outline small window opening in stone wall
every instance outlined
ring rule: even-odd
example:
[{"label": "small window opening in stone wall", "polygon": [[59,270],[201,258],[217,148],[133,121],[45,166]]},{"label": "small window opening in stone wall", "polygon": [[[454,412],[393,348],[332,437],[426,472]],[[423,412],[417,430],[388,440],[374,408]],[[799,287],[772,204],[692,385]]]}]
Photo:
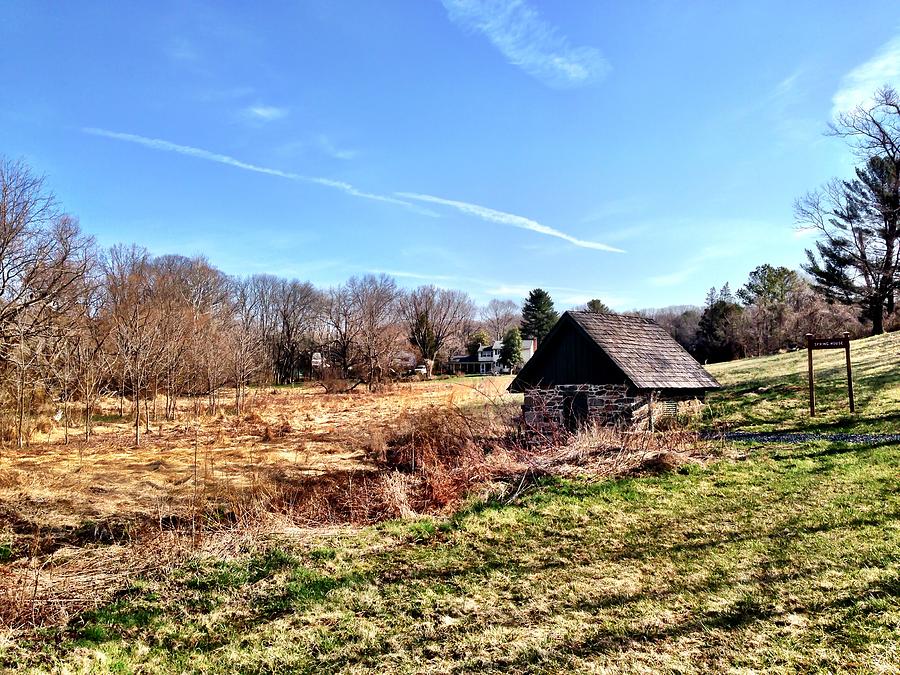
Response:
[{"label": "small window opening in stone wall", "polygon": [[565,397],[563,407],[564,423],[568,431],[575,432],[586,424],[588,417],[588,397],[586,392],[576,392]]}]

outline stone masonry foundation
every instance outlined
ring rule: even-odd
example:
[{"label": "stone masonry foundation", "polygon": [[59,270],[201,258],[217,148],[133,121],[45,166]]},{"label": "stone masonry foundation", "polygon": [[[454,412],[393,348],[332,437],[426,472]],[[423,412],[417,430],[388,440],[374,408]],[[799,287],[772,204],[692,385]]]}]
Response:
[{"label": "stone masonry foundation", "polygon": [[522,409],[524,426],[528,430],[543,434],[553,433],[566,429],[573,432],[580,426],[591,424],[632,428],[648,428],[651,414],[654,422],[669,412],[669,406],[665,405],[666,400],[673,403],[697,400],[695,395],[667,395],[663,400],[654,395],[651,404],[651,391],[634,391],[626,385],[579,385],[559,385],[548,388],[531,389],[525,392]]}]

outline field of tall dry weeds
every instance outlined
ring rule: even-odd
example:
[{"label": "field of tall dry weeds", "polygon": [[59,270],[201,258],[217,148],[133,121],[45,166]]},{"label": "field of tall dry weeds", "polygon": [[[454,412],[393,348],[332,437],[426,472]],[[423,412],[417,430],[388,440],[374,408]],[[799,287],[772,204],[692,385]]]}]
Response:
[{"label": "field of tall dry weeds", "polygon": [[397,385],[381,393],[326,394],[316,387],[254,390],[242,415],[233,414],[226,403],[210,416],[186,400],[176,421],[152,423],[139,448],[134,446],[129,418],[118,417],[118,400],[105,400],[95,435],[87,443],[70,432],[70,443],[63,443],[59,427],[24,448],[3,448],[0,466],[0,620],[6,627],[22,628],[59,623],[105,599],[137,578],[160,573],[199,551],[228,557],[273,534],[365,524],[384,520],[450,512],[471,494],[513,495],[534,479],[547,475],[597,477],[651,471],[693,460],[698,448],[693,434],[633,435],[592,428],[573,438],[559,438],[538,447],[523,443],[515,423],[521,401],[504,392],[509,378],[469,378]]}]

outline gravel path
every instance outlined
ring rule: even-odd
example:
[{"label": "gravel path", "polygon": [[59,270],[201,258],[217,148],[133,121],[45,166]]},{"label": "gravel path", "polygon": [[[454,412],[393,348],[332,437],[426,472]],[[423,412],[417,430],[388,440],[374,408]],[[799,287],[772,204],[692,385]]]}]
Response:
[{"label": "gravel path", "polygon": [[[813,441],[822,441],[869,444],[896,443],[900,444],[900,433],[827,433],[805,432],[747,432],[736,431],[724,433],[725,440],[758,442],[767,443],[803,443]],[[721,434],[707,432],[701,436],[709,440],[721,438]]]}]

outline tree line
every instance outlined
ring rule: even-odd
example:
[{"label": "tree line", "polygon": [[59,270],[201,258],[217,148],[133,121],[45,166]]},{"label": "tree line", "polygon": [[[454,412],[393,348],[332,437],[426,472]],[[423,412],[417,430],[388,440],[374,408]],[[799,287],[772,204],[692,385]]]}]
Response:
[{"label": "tree line", "polygon": [[[361,275],[333,288],[320,289],[307,282],[266,275],[235,277],[224,274],[202,257],[154,256],[139,246],[118,245],[104,251],[80,230],[77,219],[63,212],[43,182],[23,162],[0,160],[0,440],[26,442],[30,415],[48,397],[57,402],[67,441],[75,418],[85,439],[91,437],[92,411],[102,395],[118,395],[120,415],[133,415],[135,443],[157,418],[174,419],[179,398],[192,397],[196,413],[202,404],[215,413],[222,390],[233,387],[235,411],[243,410],[248,385],[260,383],[288,384],[315,373],[329,380],[376,388],[421,361],[429,378],[437,362],[502,339],[501,361],[512,369],[519,363],[522,337],[543,339],[558,317],[548,292],[534,288],[522,307],[511,301],[493,300],[479,309],[465,292],[427,285],[406,291],[387,275]],[[900,286],[900,96],[891,88],[878,90],[871,101],[839,116],[828,132],[847,141],[858,160],[853,179],[836,180],[796,201],[797,224],[814,230],[818,238],[801,272],[769,265],[758,266],[735,295],[728,286],[710,291],[703,308],[683,307],[641,312],[657,320],[700,361],[716,361],[798,347],[805,332],[827,335],[843,331],[878,334],[897,325],[897,298]],[[598,312],[611,311],[599,298],[581,308]]]},{"label": "tree line", "polygon": [[[104,250],[80,230],[77,220],[62,211],[43,181],[23,163],[0,158],[0,439],[22,445],[29,439],[31,418],[46,402],[53,402],[67,442],[71,433],[91,438],[93,413],[101,396],[117,396],[120,416],[132,418],[136,445],[159,419],[176,419],[179,399],[192,399],[193,413],[218,411],[223,390],[233,389],[233,410],[241,413],[250,384],[288,384],[313,376],[342,388],[364,385],[375,390],[386,380],[402,376],[418,363],[425,363],[429,378],[436,362],[464,350],[473,333],[480,329],[491,339],[519,340],[519,306],[511,301],[493,300],[480,309],[465,292],[427,285],[406,291],[386,274],[357,276],[324,290],[305,282],[263,274],[244,277],[228,276],[201,256],[154,255],[138,245],[117,245]],[[515,365],[520,347],[506,357]]]},{"label": "tree line", "polygon": [[830,300],[816,288],[813,282],[801,272],[784,267],[765,264],[754,269],[743,286],[733,293],[728,283],[718,289],[711,288],[702,307],[687,306],[671,307],[637,312],[661,324],[682,346],[701,362],[720,362],[748,356],[757,356],[797,349],[803,346],[806,332],[829,337],[847,331],[854,337],[861,337],[872,329],[859,319],[859,312],[851,306]]}]

